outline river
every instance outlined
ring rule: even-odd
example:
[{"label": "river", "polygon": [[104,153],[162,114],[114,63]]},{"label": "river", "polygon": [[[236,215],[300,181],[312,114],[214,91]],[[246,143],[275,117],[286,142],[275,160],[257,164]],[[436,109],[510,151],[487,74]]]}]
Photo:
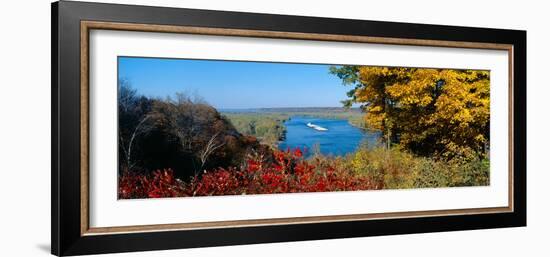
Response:
[{"label": "river", "polygon": [[[312,154],[314,148],[317,144],[321,153],[325,155],[342,156],[355,151],[364,140],[371,146],[378,144],[380,133],[365,131],[353,126],[346,120],[320,118],[299,116],[293,116],[284,123],[286,127],[286,138],[279,145],[279,149],[284,150],[299,147],[306,150],[306,157]],[[322,127],[328,129],[327,131],[319,131],[307,126],[308,122]]]}]

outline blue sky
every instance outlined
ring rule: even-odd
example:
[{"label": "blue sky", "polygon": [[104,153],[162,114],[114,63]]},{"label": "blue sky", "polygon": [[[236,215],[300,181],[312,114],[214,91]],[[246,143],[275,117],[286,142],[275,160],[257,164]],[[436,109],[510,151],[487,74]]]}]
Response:
[{"label": "blue sky", "polygon": [[292,107],[337,107],[341,106],[340,100],[347,98],[345,94],[351,88],[343,86],[340,79],[329,73],[329,65],[250,62],[198,60],[150,58],[119,57],[119,78],[127,80],[140,94],[151,97],[161,97],[172,96],[177,92],[182,92],[194,95],[199,95],[216,108],[225,109],[248,108]]}]

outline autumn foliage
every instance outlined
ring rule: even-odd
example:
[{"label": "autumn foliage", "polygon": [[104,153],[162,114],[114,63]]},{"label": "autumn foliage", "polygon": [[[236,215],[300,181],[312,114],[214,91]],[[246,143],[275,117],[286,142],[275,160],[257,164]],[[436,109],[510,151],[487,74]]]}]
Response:
[{"label": "autumn foliage", "polygon": [[305,192],[347,191],[377,189],[378,186],[365,176],[317,160],[305,160],[300,149],[283,151],[274,151],[272,156],[252,155],[248,156],[245,162],[241,167],[223,168],[214,169],[195,176],[188,182],[176,179],[172,169],[158,170],[149,175],[145,175],[126,173],[120,176],[118,194],[120,199],[141,198],[150,198],[196,196],[225,195],[265,194],[282,193]]},{"label": "autumn foliage", "polygon": [[381,131],[389,148],[394,144],[418,154],[426,156],[468,157],[486,154],[489,143],[490,97],[490,71],[471,70],[393,67],[351,66],[331,67],[331,72],[341,78],[343,83],[354,87],[348,94],[349,99],[344,101],[345,105],[350,106],[354,103],[360,103],[365,113],[365,121],[368,127]]},{"label": "autumn foliage", "polygon": [[119,154],[118,199],[131,199],[224,195],[238,195],[306,192],[323,192],[386,189],[425,188],[465,186],[489,186],[490,116],[490,71],[399,67],[332,66],[330,72],[352,87],[343,103],[346,108],[360,105],[362,111],[357,113],[360,127],[375,131],[382,136],[379,144],[362,146],[343,156],[313,154],[306,157],[301,149],[281,151],[278,147],[286,132],[283,122],[286,118],[282,113],[270,114],[270,118],[262,120],[243,114],[223,114],[203,100],[193,98],[185,94],[176,94],[176,98],[156,99],[141,96],[124,81],[119,81]]}]

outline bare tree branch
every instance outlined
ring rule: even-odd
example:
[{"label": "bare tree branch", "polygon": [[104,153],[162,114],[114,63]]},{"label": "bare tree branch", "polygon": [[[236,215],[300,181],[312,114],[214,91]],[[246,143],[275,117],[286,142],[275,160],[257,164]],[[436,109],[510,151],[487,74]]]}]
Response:
[{"label": "bare tree branch", "polygon": [[217,132],[210,138],[206,145],[202,150],[200,153],[201,166],[201,170],[203,168],[206,163],[209,156],[217,149],[223,146],[226,143],[222,142],[217,144],[215,142],[217,138],[220,133],[218,132]]},{"label": "bare tree branch", "polygon": [[[132,147],[135,139],[138,135],[145,133],[147,133],[151,128],[151,126],[144,126],[145,122],[150,118],[150,115],[145,115],[142,119],[134,129],[132,134],[131,135],[130,140],[127,146],[128,147],[123,147],[126,157],[126,164],[128,169],[131,170],[134,166],[135,165],[131,160]],[[122,137],[121,136],[121,141],[123,141]]]}]

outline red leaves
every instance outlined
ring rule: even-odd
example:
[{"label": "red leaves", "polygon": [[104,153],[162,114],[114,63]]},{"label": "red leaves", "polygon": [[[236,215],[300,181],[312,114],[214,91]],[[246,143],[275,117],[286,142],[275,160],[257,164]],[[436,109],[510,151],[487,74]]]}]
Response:
[{"label": "red leaves", "polygon": [[262,169],[261,161],[255,160],[250,159],[246,161],[247,163],[247,170],[249,173],[253,173],[258,171]]},{"label": "red leaves", "polygon": [[302,150],[301,152],[300,148],[296,148],[293,153],[295,158],[301,158],[302,156]]},{"label": "red leaves", "polygon": [[221,195],[231,195],[238,194],[241,185],[235,171],[231,170],[220,169],[214,172],[208,172],[202,175],[202,178],[195,177],[188,186],[189,188],[193,189],[191,194],[192,196]]},{"label": "red leaves", "polygon": [[346,191],[376,189],[375,185],[369,180],[344,169],[336,167],[334,163],[321,165],[313,160],[308,161],[302,158],[303,154],[300,149],[281,151],[274,151],[271,162],[264,160],[263,156],[248,156],[244,164],[240,169],[235,168],[225,169],[221,168],[206,172],[200,176],[195,176],[189,183],[184,183],[174,178],[172,170],[155,171],[151,176],[124,174],[119,180],[119,198],[149,198],[222,195],[257,194],[265,194],[299,192],[315,192]]},{"label": "red leaves", "polygon": [[152,176],[139,175],[135,175],[128,173],[123,174],[119,180],[118,194],[120,199],[139,198],[160,198],[181,196],[183,192],[183,183],[175,179],[172,169],[166,169],[164,170],[158,170],[153,172]]}]

